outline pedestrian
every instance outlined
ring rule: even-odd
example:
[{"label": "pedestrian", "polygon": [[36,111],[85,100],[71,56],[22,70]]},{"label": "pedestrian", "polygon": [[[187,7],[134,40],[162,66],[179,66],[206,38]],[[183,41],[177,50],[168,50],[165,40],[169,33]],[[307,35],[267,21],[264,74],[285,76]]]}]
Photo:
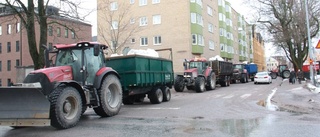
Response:
[{"label": "pedestrian", "polygon": [[296,74],[293,68],[290,73],[289,82],[293,84],[295,84],[296,76]]},{"label": "pedestrian", "polygon": [[304,74],[303,73],[299,68],[297,74],[299,84],[301,84],[301,80],[304,78]]}]

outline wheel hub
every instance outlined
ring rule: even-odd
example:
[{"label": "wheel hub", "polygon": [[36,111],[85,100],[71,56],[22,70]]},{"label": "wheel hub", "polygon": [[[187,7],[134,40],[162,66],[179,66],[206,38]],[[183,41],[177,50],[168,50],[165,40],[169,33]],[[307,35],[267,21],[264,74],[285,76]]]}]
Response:
[{"label": "wheel hub", "polygon": [[66,113],[70,113],[71,109],[71,104],[67,99],[64,103],[63,108],[63,112]]}]

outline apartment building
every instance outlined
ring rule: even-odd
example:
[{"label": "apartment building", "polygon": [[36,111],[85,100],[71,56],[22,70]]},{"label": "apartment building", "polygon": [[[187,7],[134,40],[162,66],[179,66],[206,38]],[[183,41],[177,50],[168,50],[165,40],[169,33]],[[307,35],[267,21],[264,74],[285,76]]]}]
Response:
[{"label": "apartment building", "polygon": [[265,50],[264,41],[260,33],[256,32],[255,31],[255,27],[253,24],[252,28],[253,32],[252,34],[253,42],[253,62],[257,64],[258,68],[258,71],[266,71],[267,67],[266,66]]},{"label": "apartment building", "polygon": [[98,32],[97,41],[102,43],[107,42],[113,42],[110,39],[106,41],[105,39],[109,32],[116,31],[120,31],[120,29],[113,30],[116,28],[121,28],[121,24],[127,23],[120,23],[116,15],[110,21],[104,17],[114,15],[121,13],[121,6],[127,6],[130,8],[125,8],[130,14],[125,18],[132,25],[137,25],[140,30],[131,35],[123,48],[128,49],[151,49],[172,48],[173,54],[173,61],[174,71],[177,73],[183,72],[183,61],[196,57],[201,57],[210,58],[219,55],[227,61],[237,63],[247,61],[253,61],[252,43],[250,38],[251,36],[248,29],[251,29],[243,16],[236,12],[228,1],[224,0],[181,0],[177,1],[159,0],[130,0],[126,1],[114,0],[107,2],[104,0],[98,0],[98,9],[105,8],[111,8],[108,11],[98,10],[97,16],[98,18],[98,28],[111,28],[108,30]]},{"label": "apartment building", "polygon": [[[21,22],[15,14],[11,11],[9,7],[3,4],[0,4],[0,86],[8,86],[11,82],[15,83],[17,82],[21,82],[25,76],[23,76],[18,72],[18,68],[23,68],[28,71],[33,70],[33,62],[29,53],[29,49],[28,45],[27,34],[25,29]],[[92,34],[91,30],[92,26],[89,24],[57,16],[53,16],[48,19],[49,26],[48,24],[48,41],[47,45],[50,49],[55,44],[71,43],[75,43],[79,41],[91,41]],[[40,33],[37,30],[35,36],[38,42]],[[36,23],[35,29],[40,31],[38,23]],[[54,22],[60,22],[60,26],[56,23],[49,23],[54,21]]]}]

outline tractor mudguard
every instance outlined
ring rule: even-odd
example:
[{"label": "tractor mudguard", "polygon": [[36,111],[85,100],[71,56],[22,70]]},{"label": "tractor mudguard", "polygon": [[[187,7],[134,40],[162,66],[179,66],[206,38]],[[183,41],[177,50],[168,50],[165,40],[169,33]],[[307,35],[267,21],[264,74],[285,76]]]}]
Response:
[{"label": "tractor mudguard", "polygon": [[106,75],[110,73],[115,74],[120,80],[120,77],[118,73],[116,71],[109,67],[102,67],[104,68],[100,68],[99,71],[98,70],[94,79],[94,86],[97,90],[98,89],[101,87],[101,83],[103,79]]}]

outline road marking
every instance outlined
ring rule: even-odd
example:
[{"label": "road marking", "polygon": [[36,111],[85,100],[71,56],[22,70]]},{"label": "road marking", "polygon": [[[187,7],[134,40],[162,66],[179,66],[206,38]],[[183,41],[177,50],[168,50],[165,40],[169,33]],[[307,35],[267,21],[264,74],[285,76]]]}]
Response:
[{"label": "road marking", "polygon": [[251,94],[245,94],[239,97],[241,97],[241,98],[245,99],[251,96]]},{"label": "road marking", "polygon": [[234,97],[233,96],[235,95],[229,95],[222,98],[227,99]]},{"label": "road marking", "polygon": [[140,107],[142,108],[130,108],[133,109],[143,109],[156,110],[178,110],[181,108],[177,107],[179,108],[164,108],[158,107],[160,108],[144,108]]}]

